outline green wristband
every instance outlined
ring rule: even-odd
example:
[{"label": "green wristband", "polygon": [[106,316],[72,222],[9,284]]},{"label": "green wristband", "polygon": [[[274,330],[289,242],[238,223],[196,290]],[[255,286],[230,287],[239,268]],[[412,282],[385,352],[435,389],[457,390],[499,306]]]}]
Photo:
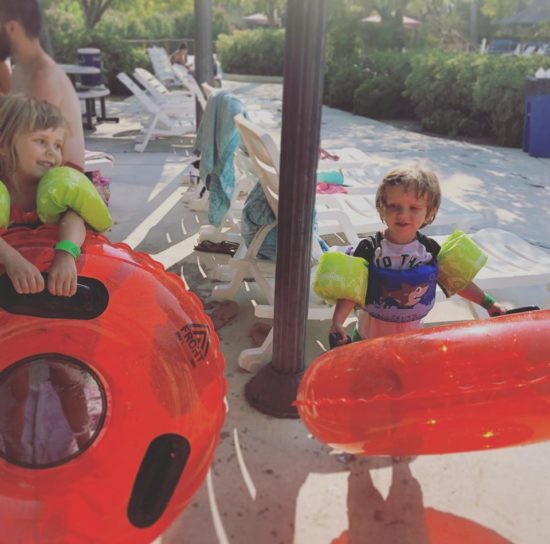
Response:
[{"label": "green wristband", "polygon": [[481,304],[482,307],[487,310],[492,307],[495,303],[496,299],[490,295],[486,293],[485,293],[482,301]]},{"label": "green wristband", "polygon": [[60,240],[54,245],[55,250],[63,251],[69,253],[76,260],[80,256],[81,252],[80,248],[77,244],[70,240]]}]

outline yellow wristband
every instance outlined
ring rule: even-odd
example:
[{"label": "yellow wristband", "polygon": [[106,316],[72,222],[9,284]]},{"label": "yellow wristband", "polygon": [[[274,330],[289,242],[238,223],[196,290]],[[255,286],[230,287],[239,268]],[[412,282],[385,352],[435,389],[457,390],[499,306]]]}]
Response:
[{"label": "yellow wristband", "polygon": [[60,240],[54,246],[55,250],[58,250],[66,252],[73,256],[75,260],[80,256],[81,252],[80,248],[77,244],[70,240]]}]

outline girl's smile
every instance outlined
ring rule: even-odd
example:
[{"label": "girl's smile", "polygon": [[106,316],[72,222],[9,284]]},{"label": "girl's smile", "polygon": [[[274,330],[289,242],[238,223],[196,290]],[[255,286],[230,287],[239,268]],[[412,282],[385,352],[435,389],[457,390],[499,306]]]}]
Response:
[{"label": "girl's smile", "polygon": [[62,163],[62,151],[66,133],[63,128],[59,127],[54,129],[45,129],[19,135],[15,140],[15,149],[18,165],[17,172],[18,182],[36,182],[51,168],[58,166]]}]

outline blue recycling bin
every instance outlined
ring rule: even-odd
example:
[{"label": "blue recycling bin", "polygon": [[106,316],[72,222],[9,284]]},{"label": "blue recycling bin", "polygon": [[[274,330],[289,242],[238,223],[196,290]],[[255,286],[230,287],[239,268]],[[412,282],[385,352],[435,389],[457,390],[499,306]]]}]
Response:
[{"label": "blue recycling bin", "polygon": [[[82,66],[88,66],[95,67],[101,70],[101,51],[96,48],[80,48],[77,50],[79,65]],[[101,73],[96,74],[84,74],[80,76],[80,81],[83,86],[90,87],[98,86],[102,85]]]},{"label": "blue recycling bin", "polygon": [[528,78],[525,89],[525,110],[523,144],[523,150],[533,157],[550,157],[550,78]]}]

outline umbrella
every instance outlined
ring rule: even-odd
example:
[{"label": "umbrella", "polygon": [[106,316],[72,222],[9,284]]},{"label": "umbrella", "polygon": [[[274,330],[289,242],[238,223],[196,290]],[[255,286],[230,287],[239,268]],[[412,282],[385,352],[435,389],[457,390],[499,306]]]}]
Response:
[{"label": "umbrella", "polygon": [[[403,27],[407,28],[411,28],[420,25],[421,21],[415,19],[407,16],[403,16],[402,21]],[[375,14],[368,17],[361,19],[361,23],[362,22],[381,24],[381,18],[379,14]]]},{"label": "umbrella", "polygon": [[269,20],[267,16],[265,14],[261,13],[256,13],[246,16],[243,17],[243,20],[260,25],[267,25],[269,24]]}]

